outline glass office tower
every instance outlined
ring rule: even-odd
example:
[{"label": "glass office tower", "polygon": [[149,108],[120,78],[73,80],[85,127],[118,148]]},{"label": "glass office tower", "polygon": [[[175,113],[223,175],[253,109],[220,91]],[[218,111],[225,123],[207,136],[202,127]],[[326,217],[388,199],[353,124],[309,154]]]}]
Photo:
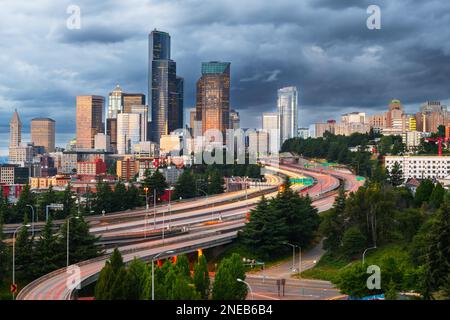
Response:
[{"label": "glass office tower", "polygon": [[218,62],[214,61],[212,62],[202,63],[202,75],[197,84],[196,117],[196,121],[201,121],[203,134],[210,129],[219,129],[224,135],[229,126],[230,104],[230,62]]},{"label": "glass office tower", "polygon": [[280,136],[280,146],[288,139],[293,138],[297,136],[298,128],[298,93],[296,87],[287,87],[278,90],[278,112],[279,116]]},{"label": "glass office tower", "polygon": [[176,71],[176,62],[171,60],[170,43],[171,39],[169,33],[153,30],[149,36],[149,99],[151,106],[152,124],[151,137],[154,142],[159,143],[161,135],[166,135],[175,130],[183,126],[182,98],[183,92],[183,83],[182,78],[177,78]]}]

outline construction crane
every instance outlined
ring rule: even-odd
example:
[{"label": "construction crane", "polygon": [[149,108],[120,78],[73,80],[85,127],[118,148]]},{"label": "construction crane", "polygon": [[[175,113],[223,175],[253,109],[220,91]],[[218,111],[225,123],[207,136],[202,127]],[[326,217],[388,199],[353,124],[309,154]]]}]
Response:
[{"label": "construction crane", "polygon": [[443,142],[447,142],[450,141],[450,138],[447,138],[439,137],[437,138],[426,138],[425,141],[430,142],[438,142],[438,155],[441,156],[442,156],[443,150],[442,146]]}]

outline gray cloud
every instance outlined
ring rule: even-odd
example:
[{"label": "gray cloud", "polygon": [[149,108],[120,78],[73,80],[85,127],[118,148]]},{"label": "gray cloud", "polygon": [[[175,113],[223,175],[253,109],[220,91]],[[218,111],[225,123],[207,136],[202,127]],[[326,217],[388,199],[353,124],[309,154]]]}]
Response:
[{"label": "gray cloud", "polygon": [[[58,132],[74,133],[75,96],[81,94],[99,94],[105,96],[119,83],[127,91],[147,93],[147,35],[154,27],[171,33],[173,59],[177,61],[178,73],[185,78],[185,107],[192,107],[195,102],[195,84],[200,74],[201,61],[217,60],[230,61],[232,65],[232,106],[241,111],[242,127],[259,127],[261,112],[275,110],[277,89],[284,86],[296,85],[300,91],[301,125],[327,119],[352,110],[364,110],[371,113],[383,110],[391,98],[401,98],[409,111],[414,111],[422,101],[438,99],[445,101],[450,100],[450,28],[450,3],[434,0],[428,1],[408,0],[390,1],[280,0],[271,2],[256,0],[217,0],[213,1],[189,0],[162,1],[158,0],[99,1],[77,0],[82,16],[82,30],[69,30],[65,28],[67,16],[66,9],[71,1],[42,0],[30,1],[23,0],[2,4],[0,15],[0,132],[7,132],[12,110],[18,108],[27,131],[29,119],[36,116],[49,116],[56,119]],[[367,7],[370,3],[381,6],[382,30],[370,30],[366,29]]]}]

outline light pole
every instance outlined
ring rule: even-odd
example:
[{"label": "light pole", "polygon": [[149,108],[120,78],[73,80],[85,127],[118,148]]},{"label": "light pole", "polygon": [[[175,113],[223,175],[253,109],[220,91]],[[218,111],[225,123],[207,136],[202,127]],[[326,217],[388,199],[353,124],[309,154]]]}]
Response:
[{"label": "light pole", "polygon": [[146,202],[146,211],[145,216],[144,233],[144,238],[146,238],[147,228],[148,212],[149,207],[148,202],[148,187],[144,187]]},{"label": "light pole", "polygon": [[169,189],[169,200],[168,204],[169,220],[169,224],[168,222],[169,229],[170,231],[171,215],[171,189]]},{"label": "light pole", "polygon": [[299,278],[301,278],[302,267],[301,263],[302,264],[301,250],[301,246],[297,246],[299,247]]},{"label": "light pole", "polygon": [[[69,265],[69,237],[70,221],[71,217],[69,216],[67,220],[67,232],[66,239],[67,237],[66,246],[66,267],[70,266]],[[76,216],[72,218],[79,219],[79,216]]]},{"label": "light pole", "polygon": [[32,236],[34,236],[35,230],[34,226],[35,220],[34,222],[35,212],[33,206],[28,204],[27,206],[26,204],[26,207],[30,207],[32,211],[32,225],[31,223],[32,229]]},{"label": "light pole", "polygon": [[378,248],[375,246],[373,247],[371,247],[364,250],[362,257],[362,263],[364,266],[365,260],[365,255],[368,250],[374,249]]},{"label": "light pole", "polygon": [[284,243],[287,245],[291,246],[293,250],[293,259],[292,268],[292,272],[295,272],[295,248],[298,246],[288,243]]},{"label": "light pole", "polygon": [[[16,234],[19,229],[23,227],[28,228],[32,225],[29,224],[25,224],[27,225],[17,227],[14,232],[13,235],[13,253],[12,270],[12,281],[15,286],[15,250]],[[12,292],[13,301],[15,298],[15,292]]]},{"label": "light pole", "polygon": [[253,292],[251,286],[245,281],[239,278],[235,279],[239,282],[243,283],[248,287],[251,294],[252,300],[254,300]]},{"label": "light pole", "polygon": [[[202,192],[205,194],[207,205],[208,203],[208,207],[209,207],[208,198],[208,193],[201,189],[198,189],[198,191]],[[211,221],[215,220],[214,219],[214,213],[212,209],[211,214]]]},{"label": "light pole", "polygon": [[170,251],[162,252],[159,253],[153,257],[152,258],[152,301],[156,300],[155,299],[154,294],[154,260],[163,254],[171,254],[175,252],[172,250],[168,250]]}]

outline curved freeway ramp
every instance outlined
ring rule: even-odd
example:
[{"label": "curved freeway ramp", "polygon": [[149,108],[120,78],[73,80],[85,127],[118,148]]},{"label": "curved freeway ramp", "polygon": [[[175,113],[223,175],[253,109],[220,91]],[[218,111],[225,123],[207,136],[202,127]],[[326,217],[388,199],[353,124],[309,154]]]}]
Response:
[{"label": "curved freeway ramp", "polygon": [[[63,268],[43,276],[30,283],[19,292],[17,300],[66,300],[75,298],[77,290],[96,281],[109,255],[105,255],[94,259],[81,262],[68,268]],[[124,262],[129,262],[136,257],[145,260],[150,260],[158,253],[173,250],[172,255],[193,252],[200,248],[208,248],[230,243],[236,238],[238,230],[243,227],[245,221],[241,220],[228,223],[225,227],[210,226],[206,227],[195,233],[182,235],[164,240],[156,240],[134,245],[120,247]],[[315,172],[286,166],[270,167],[273,171],[295,177],[302,177],[306,176],[313,177],[318,183],[306,191],[313,198],[319,198],[313,204],[321,211],[325,210],[321,207],[334,203],[334,196],[330,194],[327,198],[319,199],[321,194],[333,192],[339,187],[340,183],[337,175],[333,175]],[[234,210],[241,207],[247,201],[237,201],[234,206],[230,206],[229,210]],[[301,185],[293,185],[293,189],[300,192],[306,188]],[[250,209],[260,199],[248,199]],[[347,176],[341,176],[345,180],[355,178]],[[275,196],[277,192],[272,192],[266,196]],[[74,281],[79,284],[79,288],[74,285]],[[163,254],[159,258],[168,257]],[[327,201],[323,204],[319,201]],[[245,210],[241,213],[245,215]]]}]

